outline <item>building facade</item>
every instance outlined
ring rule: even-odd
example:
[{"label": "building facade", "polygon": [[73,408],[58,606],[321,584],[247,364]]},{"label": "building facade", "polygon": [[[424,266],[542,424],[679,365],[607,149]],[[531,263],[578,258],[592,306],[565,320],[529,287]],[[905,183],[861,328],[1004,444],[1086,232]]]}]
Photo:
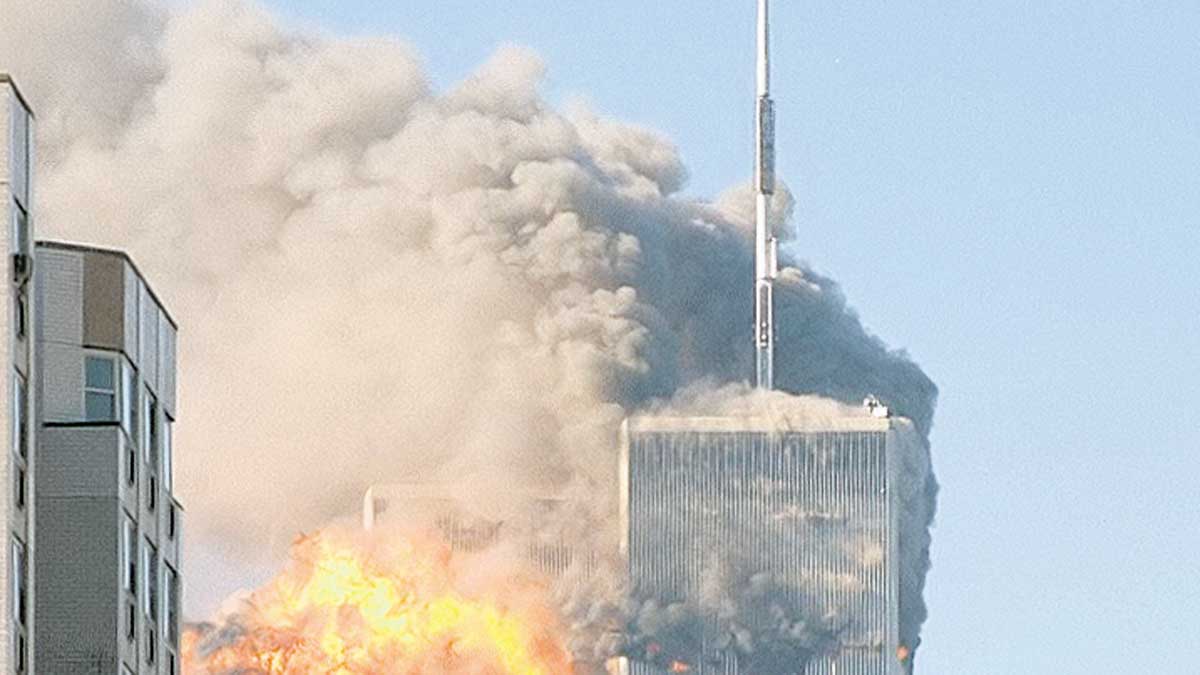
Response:
[{"label": "building facade", "polygon": [[31,422],[35,409],[29,391],[36,374],[32,346],[31,265],[33,166],[33,114],[14,82],[7,75],[0,73],[0,199],[4,200],[1,208],[8,225],[4,230],[8,275],[0,320],[4,332],[3,347],[7,376],[5,380],[6,403],[2,412],[9,448],[2,463],[0,483],[6,486],[0,504],[8,535],[0,552],[0,596],[4,610],[0,614],[0,669],[5,673],[33,672],[33,622],[35,610],[31,591],[36,572],[30,564],[33,553],[35,526],[33,497],[35,425]]},{"label": "building facade", "polygon": [[37,459],[42,470],[36,491],[35,607],[39,618],[35,625],[37,671],[65,675],[96,673],[128,675],[175,675],[179,674],[181,525],[181,508],[173,494],[173,425],[176,415],[176,326],[131,260],[121,252],[53,242],[37,242],[34,265],[36,332]]},{"label": "building facade", "polygon": [[485,515],[466,506],[460,489],[441,483],[394,483],[372,486],[366,491],[363,501],[362,523],[364,530],[393,526],[418,528],[436,533],[452,551],[466,553],[480,552],[499,546],[506,546],[516,551],[531,571],[553,581],[573,570],[586,575],[594,571],[597,561],[595,553],[580,544],[562,530],[571,503],[552,495],[521,494],[513,511],[505,516]]},{"label": "building facade", "polygon": [[[898,470],[898,436],[913,433],[906,420],[878,418],[867,411],[861,417],[781,424],[777,419],[646,417],[629,419],[623,428],[620,477],[622,549],[635,595],[666,604],[694,605],[704,627],[701,654],[689,662],[658,663],[648,657],[622,664],[623,673],[691,672],[702,673],[789,672],[788,666],[754,667],[754,645],[789,643],[810,662],[793,672],[808,675],[899,675],[907,670],[906,653],[899,643],[898,508],[894,486]],[[747,617],[733,616],[742,628],[754,626],[753,607],[744,607],[738,595],[765,579],[773,583],[770,620],[794,629],[791,634],[730,638],[730,629],[719,621],[745,610]],[[714,607],[713,594],[724,598]]]}]

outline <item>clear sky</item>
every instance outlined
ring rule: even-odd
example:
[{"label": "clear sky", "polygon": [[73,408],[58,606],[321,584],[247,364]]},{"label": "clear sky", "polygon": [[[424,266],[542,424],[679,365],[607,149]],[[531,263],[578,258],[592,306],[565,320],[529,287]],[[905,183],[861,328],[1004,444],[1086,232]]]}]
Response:
[{"label": "clear sky", "polygon": [[[780,172],[798,194],[798,252],[818,269],[839,279],[868,326],[893,346],[906,348],[942,388],[934,436],[936,469],[943,484],[928,591],[931,613],[918,666],[923,674],[1001,674],[1196,673],[1196,617],[1200,590],[1200,215],[1200,2],[1035,1],[886,3],[779,0],[774,14]],[[547,95],[557,101],[581,98],[606,114],[659,129],[677,143],[693,175],[688,191],[707,196],[748,177],[751,164],[753,2],[679,0],[498,1],[266,0],[285,17],[330,33],[394,34],[416,45],[440,85],[453,84],[505,41],[533,47],[548,63]]]}]

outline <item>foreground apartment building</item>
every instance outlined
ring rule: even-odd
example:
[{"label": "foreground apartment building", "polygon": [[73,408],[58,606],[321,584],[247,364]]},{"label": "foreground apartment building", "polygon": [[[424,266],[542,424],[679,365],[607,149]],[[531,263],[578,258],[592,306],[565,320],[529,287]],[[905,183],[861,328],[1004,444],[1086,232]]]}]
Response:
[{"label": "foreground apartment building", "polygon": [[35,430],[30,421],[34,412],[29,387],[35,376],[32,342],[30,261],[32,173],[32,135],[33,115],[17,87],[7,75],[0,73],[0,208],[7,225],[3,230],[8,272],[0,320],[4,336],[0,341],[7,366],[5,384],[6,399],[1,413],[9,441],[0,470],[0,484],[5,485],[0,503],[7,535],[0,551],[0,606],[0,667],[7,673],[33,673],[33,630],[34,609],[31,592],[35,571],[31,565],[35,532],[33,488]]},{"label": "foreground apartment building", "polygon": [[119,673],[123,675],[175,675],[179,674],[181,509],[173,495],[173,424],[176,413],[176,326],[131,260],[122,252],[55,242],[37,242],[35,265],[38,385],[35,390],[40,424],[36,456],[42,470],[36,487],[36,632],[38,671],[66,675],[77,673]]},{"label": "foreground apartment building", "polygon": [[176,326],[131,260],[124,253],[72,244],[33,241],[33,113],[11,77],[0,72],[0,209],[9,226],[3,228],[8,274],[0,321],[7,378],[1,415],[9,446],[0,467],[0,510],[7,529],[0,556],[0,673],[171,675],[179,674],[181,509],[173,494],[173,424],[176,414]]}]

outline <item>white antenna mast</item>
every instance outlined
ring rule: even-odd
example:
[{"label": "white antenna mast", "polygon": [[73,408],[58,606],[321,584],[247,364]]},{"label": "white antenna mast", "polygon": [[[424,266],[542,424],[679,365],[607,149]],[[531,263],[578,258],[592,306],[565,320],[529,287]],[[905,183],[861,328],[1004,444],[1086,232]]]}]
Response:
[{"label": "white antenna mast", "polygon": [[774,105],[770,95],[769,14],[769,0],[758,0],[756,127],[756,165],[755,178],[756,200],[755,255],[755,303],[756,386],[762,390],[774,389],[774,317],[773,286],[777,270],[777,240],[770,231],[768,216],[770,201],[775,185]]}]

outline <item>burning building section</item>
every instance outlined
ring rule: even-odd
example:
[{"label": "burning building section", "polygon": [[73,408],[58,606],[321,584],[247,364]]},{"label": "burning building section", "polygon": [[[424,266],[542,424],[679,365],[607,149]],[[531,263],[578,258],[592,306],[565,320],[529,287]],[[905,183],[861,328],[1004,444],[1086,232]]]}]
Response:
[{"label": "burning building section", "polygon": [[[388,41],[330,40],[284,33],[251,3],[229,0],[119,23],[90,54],[111,55],[111,44],[144,45],[148,58],[112,63],[110,81],[129,83],[129,107],[85,116],[103,127],[52,144],[44,201],[66,232],[138,225],[173,273],[183,312],[196,313],[190,400],[210,405],[198,430],[222,475],[271,476],[269,489],[179,472],[190,484],[189,553],[219,551],[234,567],[275,562],[288,535],[304,530],[284,571],[261,587],[229,598],[218,615],[171,641],[188,675],[444,673],[680,672],[767,675],[899,675],[910,672],[926,611],[922,599],[936,491],[927,446],[937,388],[912,361],[865,331],[836,284],[779,249],[792,198],[775,179],[766,0],[758,0],[757,153],[753,194],[739,186],[711,202],[681,195],[687,172],[669,140],[586,111],[558,112],[537,93],[543,65],[531,53],[507,48],[450,92],[436,93],[408,48]],[[345,512],[344,495],[380,481],[365,497],[363,532],[321,527]],[[212,69],[197,53],[227,55],[238,68]],[[235,297],[238,310],[212,322],[203,314]],[[101,177],[128,190],[79,190]],[[30,19],[45,16],[44,3],[21,0]],[[437,477],[439,483],[395,484],[399,476]],[[47,119],[78,105],[65,95]],[[179,124],[200,109],[203,123]]]},{"label": "burning building section", "polygon": [[521,562],[521,566],[545,579],[557,579],[573,568],[585,576],[593,573],[598,563],[595,551],[572,540],[561,525],[572,518],[569,501],[557,496],[523,493],[516,500],[515,511],[505,516],[473,510],[458,487],[443,483],[399,483],[371,487],[364,497],[362,517],[363,528],[368,531],[406,528],[436,533],[453,551],[465,553],[487,552],[491,549],[502,549]]},{"label": "burning building section", "polygon": [[366,538],[346,532],[326,531],[297,541],[289,568],[215,623],[193,626],[184,638],[183,649],[188,675],[229,675],[235,673],[294,675],[320,673],[379,675],[386,673],[502,673],[514,675],[555,675],[570,672],[570,659],[561,641],[562,628],[538,584],[520,578],[479,574],[441,542],[415,537]]},{"label": "burning building section", "polygon": [[[932,512],[930,459],[922,432],[870,395],[859,409],[819,397],[799,397],[775,391],[775,284],[778,273],[777,240],[768,223],[774,187],[774,107],[770,95],[768,2],[759,0],[755,188],[755,390],[751,392],[730,388],[712,395],[708,405],[692,402],[666,413],[630,417],[621,427],[619,465],[619,598],[602,598],[609,610],[559,608],[591,637],[570,636],[572,644],[593,644],[590,655],[575,654],[577,668],[588,659],[624,675],[677,672],[771,675],[898,675],[911,672],[924,609],[921,592],[928,561],[928,525]],[[606,552],[584,551],[578,543],[546,536],[548,515],[568,511],[559,497],[524,498],[515,517],[504,518],[471,512],[454,485],[403,484],[373,487],[365,496],[363,522],[368,530],[383,522],[425,523],[456,551],[473,554],[507,546],[528,570],[560,584],[572,564],[584,561],[567,585],[591,578]]]},{"label": "burning building section", "polygon": [[902,474],[923,466],[922,447],[907,420],[876,417],[867,411],[841,418],[806,418],[775,410],[775,415],[759,417],[635,417],[625,427],[621,467],[622,546],[634,595],[675,611],[686,621],[660,623],[632,652],[628,672],[635,674],[687,669],[696,672],[832,675],[888,675],[904,672],[909,652],[900,637],[903,553],[901,519],[905,518],[905,485],[918,485],[923,477]]}]

